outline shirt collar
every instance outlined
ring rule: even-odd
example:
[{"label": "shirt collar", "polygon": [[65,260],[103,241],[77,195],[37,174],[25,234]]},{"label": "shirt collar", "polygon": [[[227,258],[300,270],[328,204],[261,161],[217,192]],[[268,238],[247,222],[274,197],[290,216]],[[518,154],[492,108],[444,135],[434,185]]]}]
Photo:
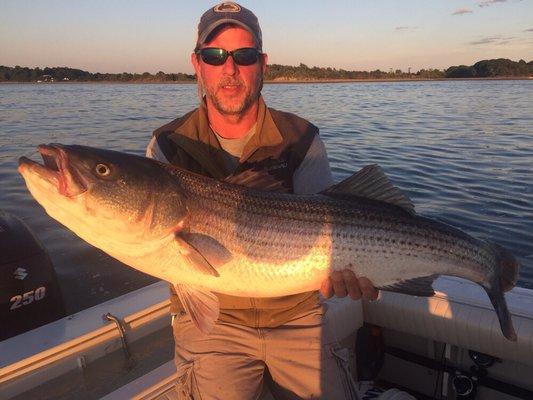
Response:
[{"label": "shirt collar", "polygon": [[283,140],[283,138],[272,118],[271,114],[266,105],[262,96],[262,94],[259,99],[259,103],[256,132],[250,139],[245,146],[240,161],[241,163],[248,159],[256,150],[262,147],[267,147],[279,145]]},{"label": "shirt collar", "polygon": [[[276,146],[282,143],[283,138],[279,130],[275,124],[270,112],[265,103],[262,95],[260,94],[256,130],[256,132],[247,143],[244,148],[240,160],[241,163],[245,161],[257,150],[262,147]],[[211,147],[221,149],[219,142],[211,128],[208,119],[206,102],[204,97],[196,114],[196,118],[190,118],[175,131],[178,133],[207,144]]]}]

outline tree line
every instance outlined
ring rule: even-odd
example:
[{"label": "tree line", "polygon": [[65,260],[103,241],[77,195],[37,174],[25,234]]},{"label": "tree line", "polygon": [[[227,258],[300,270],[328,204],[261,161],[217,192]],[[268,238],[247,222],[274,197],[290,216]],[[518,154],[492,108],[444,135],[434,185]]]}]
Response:
[{"label": "tree line", "polygon": [[309,67],[301,62],[299,66],[290,66],[275,64],[269,64],[265,78],[268,81],[287,81],[324,80],[354,80],[377,79],[395,79],[430,78],[438,79],[444,77],[444,72],[437,69],[420,70],[412,73],[410,71],[406,72],[399,69],[386,71],[382,71],[378,69],[371,71],[351,71],[327,67]]},{"label": "tree line", "polygon": [[14,67],[0,66],[0,82],[61,82],[65,81],[86,82],[170,82],[196,81],[195,75],[180,73],[165,73],[161,71],[155,74],[145,72],[141,74],[124,72],[122,73],[93,73],[77,69],[65,67],[58,67],[32,68],[16,66]]},{"label": "tree line", "polygon": [[508,59],[498,58],[500,59],[484,60],[480,61],[471,66],[459,65],[461,66],[453,66],[447,69],[445,73],[445,78],[476,78],[499,77],[526,77],[533,76],[533,61],[526,63],[523,59],[516,62]]},{"label": "tree line", "polygon": [[[291,66],[276,64],[269,65],[265,79],[269,81],[304,81],[327,80],[354,80],[377,79],[432,79],[455,78],[517,77],[533,77],[533,61],[526,63],[523,59],[517,62],[507,59],[500,58],[480,61],[471,66],[452,66],[444,70],[434,69],[422,69],[416,72],[397,70],[382,71],[378,69],[373,71],[351,71],[327,67],[310,67],[302,63],[297,66]],[[181,82],[195,82],[195,75],[183,73],[165,73],[161,71],[155,74],[145,72],[141,74],[124,72],[120,73],[93,73],[74,68],[62,67],[31,68],[18,66],[12,67],[0,66],[0,82],[60,82],[64,81],[87,82],[142,82],[146,83]]]}]

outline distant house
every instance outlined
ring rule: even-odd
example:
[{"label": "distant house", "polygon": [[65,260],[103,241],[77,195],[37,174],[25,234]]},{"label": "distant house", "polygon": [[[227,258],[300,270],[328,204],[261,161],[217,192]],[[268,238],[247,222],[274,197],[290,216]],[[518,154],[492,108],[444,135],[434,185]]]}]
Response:
[{"label": "distant house", "polygon": [[42,81],[45,82],[54,82],[54,78],[50,75],[42,75]]}]

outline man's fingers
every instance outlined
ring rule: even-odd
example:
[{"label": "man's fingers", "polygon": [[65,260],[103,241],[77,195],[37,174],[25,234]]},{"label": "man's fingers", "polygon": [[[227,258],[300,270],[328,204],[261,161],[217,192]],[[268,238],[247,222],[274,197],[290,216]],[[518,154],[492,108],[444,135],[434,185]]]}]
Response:
[{"label": "man's fingers", "polygon": [[357,276],[350,270],[347,269],[342,271],[333,271],[328,279],[323,281],[320,290],[321,294],[326,298],[330,298],[334,294],[338,297],[344,297],[348,294],[353,300],[358,300],[362,297],[367,300],[375,300],[378,298],[379,292],[368,278],[364,277],[357,278]]},{"label": "man's fingers", "polygon": [[350,270],[344,270],[343,273],[343,277],[348,293],[349,296],[354,300],[358,300],[360,299],[362,295],[358,282],[356,275]]},{"label": "man's fingers", "polygon": [[320,292],[324,298],[330,298],[332,297],[334,293],[332,283],[330,278],[329,277],[323,281],[320,290]]},{"label": "man's fingers", "polygon": [[333,287],[334,292],[337,297],[344,297],[346,296],[348,292],[344,280],[343,273],[340,271],[335,271],[331,273],[330,277]]},{"label": "man's fingers", "polygon": [[360,290],[361,290],[363,298],[367,300],[376,300],[378,297],[379,292],[373,285],[369,279],[365,277],[360,277],[358,280]]}]

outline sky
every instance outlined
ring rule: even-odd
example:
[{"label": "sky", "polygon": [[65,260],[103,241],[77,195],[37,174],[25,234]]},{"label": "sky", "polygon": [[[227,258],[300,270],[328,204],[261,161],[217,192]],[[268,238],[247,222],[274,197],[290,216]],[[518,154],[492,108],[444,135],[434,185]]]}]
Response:
[{"label": "sky", "polygon": [[[340,68],[349,70],[400,69],[404,71],[432,68],[444,69],[452,65],[470,65],[482,59],[501,58],[533,60],[533,0],[334,0],[330,1],[298,0],[243,1],[239,3],[250,9],[258,16],[263,34],[263,49],[269,56],[269,63]],[[215,5],[217,1],[150,0],[0,0],[0,65],[36,67],[66,66],[94,72],[182,72],[191,73],[190,55],[196,39],[196,28],[201,14]]]}]

